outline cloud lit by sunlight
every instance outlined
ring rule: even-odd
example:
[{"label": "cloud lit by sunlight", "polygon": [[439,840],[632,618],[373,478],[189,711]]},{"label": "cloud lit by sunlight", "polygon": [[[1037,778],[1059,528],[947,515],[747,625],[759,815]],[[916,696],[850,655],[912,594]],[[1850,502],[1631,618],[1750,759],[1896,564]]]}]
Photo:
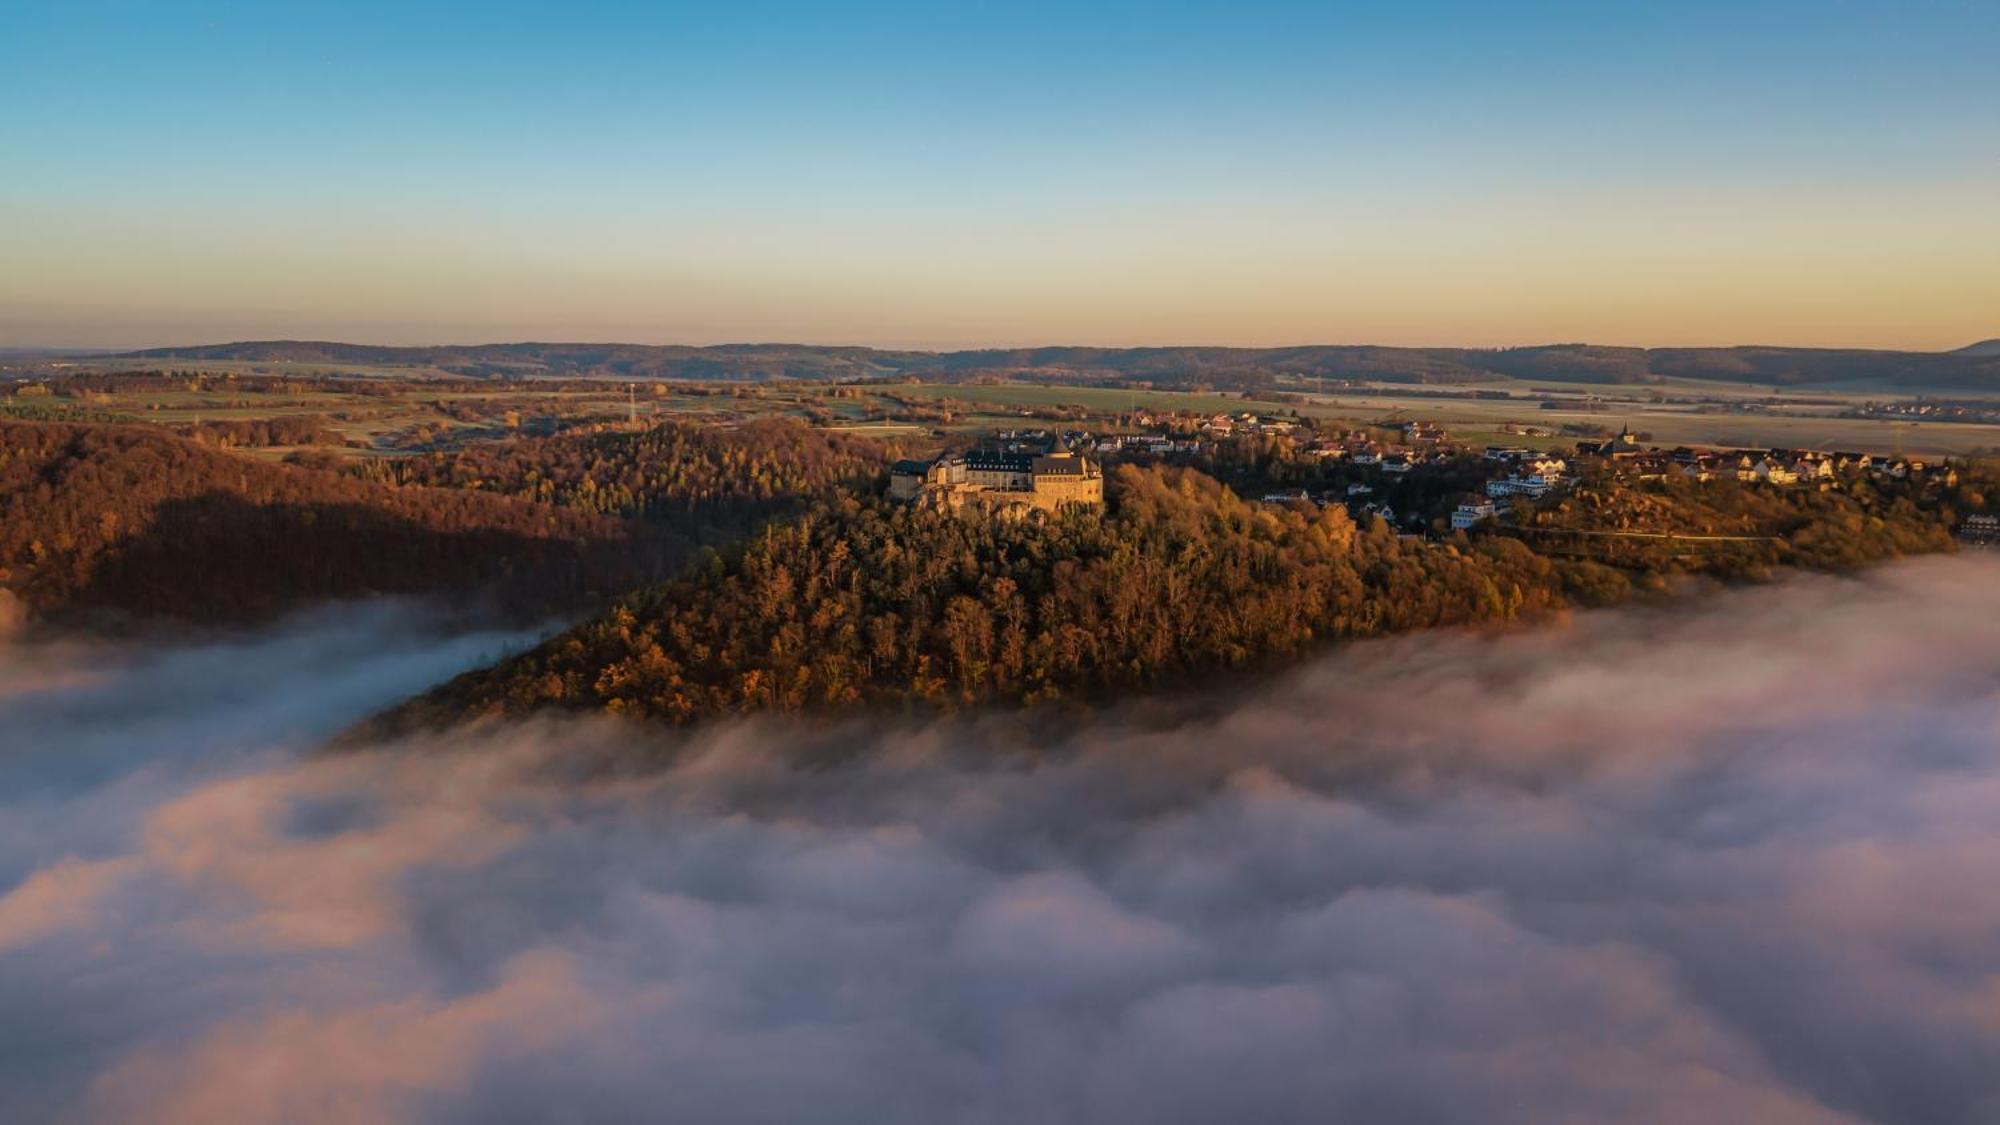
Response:
[{"label": "cloud lit by sunlight", "polygon": [[575,718],[490,727],[333,758],[299,753],[355,716],[466,663],[503,639],[439,640],[391,615],[319,618],[241,644],[133,654],[11,648],[6,660],[111,668],[95,681],[0,699],[11,783],[0,798],[0,1036],[0,1116],[172,1121],[673,1119],[887,1121],[1541,1120],[1982,1121],[2000,1114],[2000,901],[1987,892],[2000,829],[2000,577],[1993,559],[1944,559],[1724,594],[1680,610],[1583,614],[1567,627],[1495,637],[1438,634],[1362,644],[1172,725],[1120,711],[1054,735],[1007,715],[945,722],[733,723],[671,736]]}]

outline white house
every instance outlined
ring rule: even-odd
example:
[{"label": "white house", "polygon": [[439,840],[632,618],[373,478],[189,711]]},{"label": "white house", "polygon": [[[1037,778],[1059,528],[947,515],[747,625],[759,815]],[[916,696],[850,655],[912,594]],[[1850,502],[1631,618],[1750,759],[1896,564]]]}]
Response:
[{"label": "white house", "polygon": [[1489,481],[1486,485],[1487,496],[1495,498],[1522,495],[1537,498],[1544,496],[1562,483],[1560,475],[1537,473],[1525,473]]},{"label": "white house", "polygon": [[1795,484],[1798,479],[1797,473],[1781,463],[1768,458],[1759,461],[1754,468],[1755,479],[1762,482],[1777,485]]},{"label": "white house", "polygon": [[1451,525],[1454,530],[1466,530],[1483,521],[1493,519],[1497,514],[1496,508],[1490,501],[1482,499],[1468,499],[1460,504],[1451,516]]}]

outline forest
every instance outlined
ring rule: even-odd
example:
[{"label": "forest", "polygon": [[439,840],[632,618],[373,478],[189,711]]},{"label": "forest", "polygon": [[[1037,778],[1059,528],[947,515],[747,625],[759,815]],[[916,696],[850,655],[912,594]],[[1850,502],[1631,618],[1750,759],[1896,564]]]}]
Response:
[{"label": "forest", "polygon": [[[710,558],[700,571],[625,598],[607,613],[497,666],[458,678],[386,717],[389,727],[438,725],[547,707],[602,710],[680,724],[731,712],[826,710],[872,706],[952,709],[993,702],[1033,703],[1210,682],[1217,676],[1280,665],[1331,642],[1436,626],[1511,622],[1578,605],[1612,604],[1640,593],[1661,594],[1672,570],[1742,577],[1741,558],[1657,558],[1623,566],[1541,553],[1506,535],[1433,543],[1396,535],[1378,519],[1360,527],[1338,505],[1319,511],[1254,504],[1192,469],[1124,465],[1111,474],[1109,509],[1014,521],[915,511],[870,497],[846,496],[764,530],[739,552]],[[1950,549],[1937,514],[1906,505],[1868,513],[1859,501],[1831,493],[1802,510],[1742,500],[1734,482],[1719,487],[1708,514],[1774,535],[1763,561],[1837,567],[1903,552]]]},{"label": "forest", "polygon": [[37,617],[73,617],[87,613],[223,624],[246,623],[288,612],[314,601],[385,594],[488,595],[518,617],[581,609],[670,571],[688,557],[690,545],[604,516],[496,495],[449,489],[394,489],[341,473],[254,461],[215,450],[155,427],[0,422],[0,584]]},{"label": "forest", "polygon": [[483,443],[457,451],[344,467],[297,454],[283,464],[230,455],[225,448],[304,440],[320,432],[314,419],[213,422],[182,436],[156,426],[0,421],[0,586],[37,618],[95,615],[245,625],[318,601],[386,594],[421,594],[487,603],[522,621],[588,609],[687,566],[702,547],[728,545],[767,520],[849,488],[872,489],[890,453],[878,443],[772,419],[726,428],[668,422],[643,433],[578,434]]},{"label": "forest", "polygon": [[870,487],[883,475],[894,451],[871,439],[825,431],[778,419],[759,419],[731,427],[668,420],[640,432],[569,433],[556,436],[481,443],[458,451],[363,463],[355,471],[368,479],[394,484],[474,490],[612,516],[713,525],[721,522],[743,532],[745,524],[841,490]]},{"label": "forest", "polygon": [[222,447],[263,448],[282,446],[345,445],[347,440],[338,432],[330,428],[325,417],[318,415],[294,415],[268,418],[232,420],[211,420],[175,427],[175,431],[200,443]]},{"label": "forest", "polygon": [[1623,569],[1647,573],[1701,572],[1717,578],[1762,580],[1780,566],[1841,572],[1899,556],[1951,550],[1951,527],[1963,512],[1984,510],[1987,478],[1969,465],[1966,479],[1946,486],[1938,482],[1874,480],[1855,474],[1836,488],[1770,488],[1726,479],[1698,482],[1672,475],[1646,481],[1617,476],[1588,477],[1498,529],[1550,553],[1586,545],[1592,557]]}]

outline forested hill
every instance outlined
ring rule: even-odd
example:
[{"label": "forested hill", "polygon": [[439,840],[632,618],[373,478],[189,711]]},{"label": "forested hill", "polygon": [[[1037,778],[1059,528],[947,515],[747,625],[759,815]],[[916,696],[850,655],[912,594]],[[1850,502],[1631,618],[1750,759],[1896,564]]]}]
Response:
[{"label": "forested hill", "polygon": [[725,535],[746,533],[756,520],[793,509],[842,489],[873,488],[887,469],[893,450],[870,438],[822,430],[786,420],[764,418],[733,427],[667,420],[641,432],[576,433],[478,444],[453,452],[363,463],[356,471],[365,477],[390,483],[479,490],[615,516],[673,521]]},{"label": "forested hill", "polygon": [[[1329,642],[1432,626],[1511,620],[1572,605],[1616,603],[1638,586],[1658,587],[1667,559],[1626,570],[1539,555],[1518,540],[1496,537],[1442,544],[1400,539],[1378,520],[1359,528],[1339,506],[1317,511],[1247,503],[1199,472],[1124,466],[1111,476],[1111,509],[1016,521],[924,512],[870,498],[849,497],[763,531],[742,552],[699,573],[630,597],[604,615],[494,668],[467,674],[383,717],[374,731],[452,724],[473,717],[553,708],[602,710],[680,723],[731,712],[829,710],[875,705],[953,708],[989,702],[1030,702],[1168,687],[1293,660]],[[1847,566],[1908,551],[1950,548],[1937,514],[1802,490],[1797,499],[1740,504],[1741,486],[1728,481],[1707,500],[1676,484],[1661,502],[1773,537],[1750,552],[1715,559],[1733,575],[1775,564]],[[1839,527],[1837,551],[1812,529]]]},{"label": "forested hill", "polygon": [[1766,385],[1849,383],[1918,389],[2000,389],[2000,354],[1978,348],[1949,353],[1762,347],[1648,349],[1571,344],[1500,349],[1307,346],[1280,348],[1167,347],[1131,348],[1051,347],[930,352],[783,344],[700,347],[608,344],[530,343],[419,347],[385,347],[327,342],[263,341],[145,350],[127,358],[163,362],[235,361],[404,367],[483,377],[582,377],[709,379],[872,378],[911,375],[946,379],[990,375],[1064,380],[1113,378],[1237,385],[1279,375],[1451,384],[1511,377],[1539,381],[1641,383],[1671,377]]},{"label": "forested hill", "polygon": [[56,617],[93,611],[221,624],[245,623],[290,611],[317,600],[395,593],[495,595],[498,603],[530,617],[590,606],[666,573],[689,556],[687,543],[605,516],[483,492],[436,488],[394,488],[345,474],[231,456],[152,427],[0,422],[0,584],[37,616]]},{"label": "forested hill", "polygon": [[709,347],[575,343],[521,343],[396,347],[313,341],[255,341],[211,345],[150,349],[124,354],[124,358],[166,361],[239,361],[313,365],[423,368],[480,377],[599,377],[700,379],[859,378],[898,374],[921,362],[925,353],[897,353],[866,348],[787,345],[728,345]]}]

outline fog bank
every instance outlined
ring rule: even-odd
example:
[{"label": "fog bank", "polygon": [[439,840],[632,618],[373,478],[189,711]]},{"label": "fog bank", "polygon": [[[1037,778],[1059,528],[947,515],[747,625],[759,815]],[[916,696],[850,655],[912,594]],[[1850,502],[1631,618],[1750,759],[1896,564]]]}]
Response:
[{"label": "fog bank", "polygon": [[[806,729],[773,722],[724,724],[670,742],[607,722],[572,720],[491,728],[334,759],[300,756],[328,732],[519,639],[433,636],[395,607],[310,619],[239,644],[137,653],[77,644],[0,647],[0,1118],[200,1122],[656,1120],[711,1121],[1991,1121],[2000,1113],[2000,683],[2000,559],[1925,559],[1853,580],[1818,578],[1720,596],[1672,611],[1586,614],[1567,627],[1503,637],[1428,636],[1357,645],[1171,731],[1111,719],[1031,746],[1007,719]],[[866,750],[840,765],[797,769],[800,750]]]}]

